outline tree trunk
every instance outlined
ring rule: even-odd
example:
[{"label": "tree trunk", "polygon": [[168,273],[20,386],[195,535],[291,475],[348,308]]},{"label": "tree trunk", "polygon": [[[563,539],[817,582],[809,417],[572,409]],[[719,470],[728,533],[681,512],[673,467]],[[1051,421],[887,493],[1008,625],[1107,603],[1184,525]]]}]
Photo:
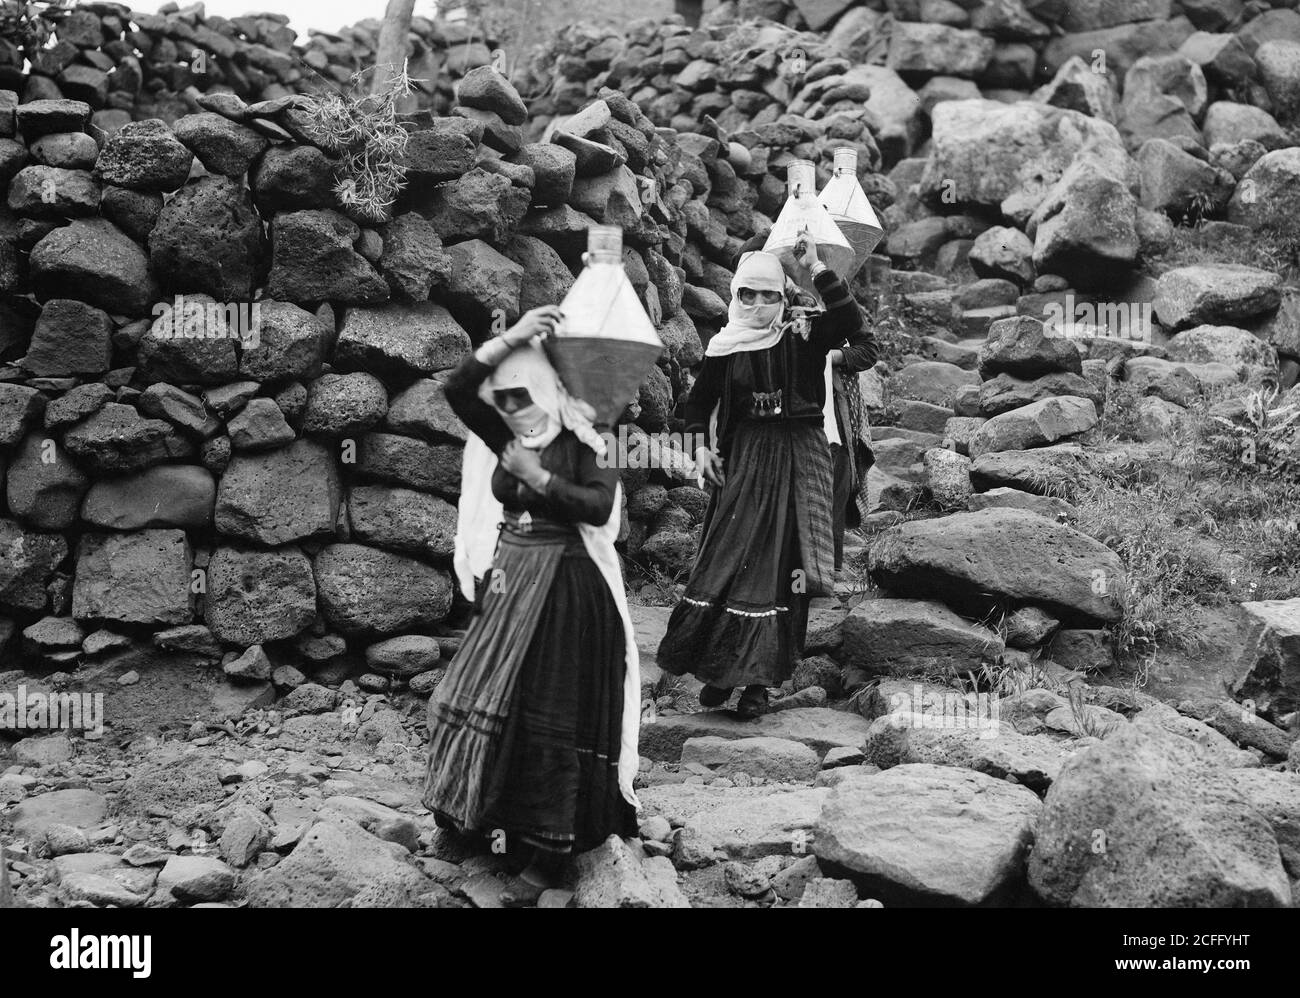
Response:
[{"label": "tree trunk", "polygon": [[413,14],[414,0],[388,0],[378,39],[375,66],[370,90],[371,94],[383,92],[388,89],[393,79],[400,74],[406,61],[407,43]]}]

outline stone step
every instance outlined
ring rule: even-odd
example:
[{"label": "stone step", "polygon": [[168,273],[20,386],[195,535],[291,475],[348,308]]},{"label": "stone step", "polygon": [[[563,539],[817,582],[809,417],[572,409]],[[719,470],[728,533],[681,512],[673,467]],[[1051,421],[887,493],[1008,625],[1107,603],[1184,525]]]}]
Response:
[{"label": "stone step", "polygon": [[639,791],[644,816],[657,814],[684,825],[683,835],[695,838],[697,846],[722,851],[731,859],[755,859],[764,856],[811,852],[813,827],[830,791],[826,788],[774,791],[768,788],[717,788],[687,784],[654,787]]},{"label": "stone step", "polygon": [[742,720],[727,712],[709,711],[660,718],[641,727],[640,754],[655,760],[675,762],[680,759],[682,746],[687,739],[711,736],[731,739],[764,737],[785,739],[802,743],[812,748],[821,759],[832,747],[862,748],[869,725],[865,719],[857,715],[825,708],[811,707],[770,713],[753,720]]}]

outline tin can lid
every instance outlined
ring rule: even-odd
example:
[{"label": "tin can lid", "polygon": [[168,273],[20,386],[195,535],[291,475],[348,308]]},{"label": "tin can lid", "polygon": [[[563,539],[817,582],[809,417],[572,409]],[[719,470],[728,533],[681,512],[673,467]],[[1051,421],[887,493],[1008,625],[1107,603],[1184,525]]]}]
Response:
[{"label": "tin can lid", "polygon": [[622,230],[619,226],[595,225],[588,230],[588,252],[591,259],[605,262],[621,260],[622,250]]},{"label": "tin can lid", "polygon": [[809,160],[795,160],[788,165],[787,178],[790,196],[794,197],[802,195],[811,196],[816,196],[815,181],[815,164]]}]

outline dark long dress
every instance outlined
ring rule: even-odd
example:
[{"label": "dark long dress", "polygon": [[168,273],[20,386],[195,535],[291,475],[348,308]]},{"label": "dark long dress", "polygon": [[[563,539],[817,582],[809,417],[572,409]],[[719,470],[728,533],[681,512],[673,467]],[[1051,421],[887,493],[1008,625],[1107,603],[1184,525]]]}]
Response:
[{"label": "dark long dress", "polygon": [[[724,458],[725,486],[713,491],[705,516],[701,546],[682,600],[674,608],[658,652],[657,663],[671,674],[691,673],[714,686],[778,685],[788,679],[802,650],[810,598],[830,591],[833,581],[832,462],[823,425],[826,354],[846,343],[846,361],[861,370],[874,364],[875,346],[856,304],[833,272],[823,271],[814,281],[827,310],[812,320],[807,341],[791,330],[771,349],[706,358],[686,405],[686,432],[705,433],[714,407],[718,405],[718,448]],[[781,392],[781,412],[756,400],[755,393]]]},{"label": "dark long dress", "polygon": [[[492,478],[492,491],[505,509],[504,523],[492,569],[479,587],[479,608],[460,649],[430,702],[430,751],[423,800],[443,824],[467,833],[504,831],[507,850],[520,842],[557,853],[588,849],[614,834],[635,834],[635,811],[619,792],[618,775],[625,669],[625,636],[616,606],[603,576],[587,554],[576,524],[604,524],[613,509],[618,470],[598,468],[594,453],[566,430],[538,454],[553,478],[541,495],[497,465]],[[470,357],[447,380],[444,392],[454,412],[497,454],[513,437],[495,409],[477,397],[478,388],[492,369]],[[527,511],[532,521],[524,530],[519,516]]]},{"label": "dark long dress", "polygon": [[[864,488],[867,474],[875,459],[870,440],[870,430],[856,375],[876,364],[876,350],[864,350],[861,343],[845,343],[834,345],[844,351],[844,362],[833,369],[832,375],[835,415],[841,441],[847,441],[838,450],[832,446],[834,484],[833,530],[836,568],[841,562],[845,527],[858,527],[862,514],[857,498]],[[754,236],[742,245],[733,262],[733,269],[738,268],[740,261],[749,251],[762,251],[768,235]],[[868,328],[869,318],[864,310],[864,328]]]}]

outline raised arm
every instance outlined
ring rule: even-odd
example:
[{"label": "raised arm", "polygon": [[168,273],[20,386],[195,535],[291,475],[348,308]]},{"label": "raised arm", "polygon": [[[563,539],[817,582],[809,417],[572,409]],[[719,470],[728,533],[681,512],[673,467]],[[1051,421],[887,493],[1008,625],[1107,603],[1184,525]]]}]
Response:
[{"label": "raised arm", "polygon": [[496,409],[479,397],[478,390],[494,369],[494,365],[483,362],[475,355],[471,354],[462,361],[444,383],[443,390],[450,407],[467,427],[484,441],[493,452],[499,454],[513,436]]},{"label": "raised arm", "polygon": [[444,395],[455,414],[498,455],[514,436],[495,408],[478,396],[479,389],[495,367],[516,349],[540,334],[549,334],[561,317],[558,308],[542,307],[530,311],[500,336],[486,341],[469,357],[465,358],[444,383]]},{"label": "raised arm", "polygon": [[864,370],[874,364],[876,351],[873,338],[863,321],[861,308],[835,273],[828,268],[820,270],[814,277],[814,282],[825,306],[825,312],[813,319],[810,340],[818,349],[825,351],[840,349],[843,353],[843,365],[852,370]]}]

